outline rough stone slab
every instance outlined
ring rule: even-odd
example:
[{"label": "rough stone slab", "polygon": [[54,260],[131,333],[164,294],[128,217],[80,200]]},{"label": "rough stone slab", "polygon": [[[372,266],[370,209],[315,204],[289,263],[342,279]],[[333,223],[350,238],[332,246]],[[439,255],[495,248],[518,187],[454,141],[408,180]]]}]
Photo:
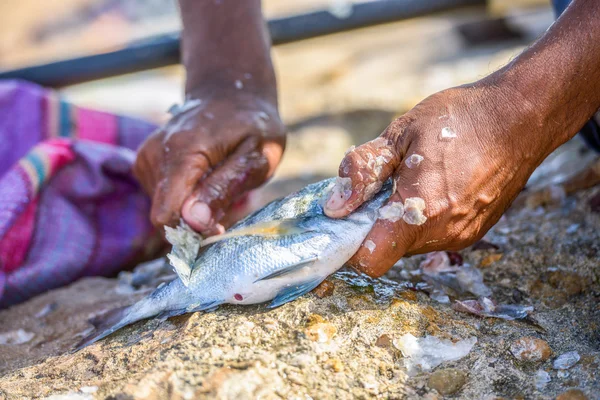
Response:
[{"label": "rough stone slab", "polygon": [[[534,305],[534,317],[544,329],[523,322],[483,319],[454,311],[449,306],[435,303],[425,293],[408,291],[399,283],[399,266],[387,275],[392,280],[374,281],[345,272],[330,280],[336,285],[332,295],[322,298],[311,294],[272,311],[262,306],[237,307],[225,306],[210,314],[195,313],[160,322],[153,320],[139,322],[73,355],[67,352],[78,340],[77,334],[89,328],[86,319],[103,310],[133,302],[144,293],[127,291],[114,280],[99,278],[84,279],[68,287],[54,291],[0,313],[0,332],[22,329],[35,335],[29,342],[18,345],[0,345],[0,399],[23,399],[70,393],[83,395],[81,387],[97,387],[97,392],[85,394],[89,398],[141,399],[232,398],[373,398],[442,398],[426,384],[432,372],[407,376],[401,353],[390,343],[407,332],[416,336],[431,335],[454,340],[476,335],[478,342],[465,358],[438,366],[468,372],[466,382],[454,398],[475,399],[499,397],[552,399],[570,389],[580,389],[591,399],[600,393],[599,295],[600,216],[590,212],[587,200],[600,190],[589,190],[559,206],[542,209],[510,211],[486,238],[500,249],[461,251],[464,261],[477,266],[491,254],[502,253],[502,257],[480,267],[496,301]],[[545,339],[555,355],[577,350],[582,359],[563,376],[551,368],[553,357],[541,362],[521,362],[510,353],[510,344],[524,336]],[[540,392],[535,386],[535,375],[541,369],[547,371],[552,379]],[[404,268],[414,267],[423,257],[403,260]]]}]

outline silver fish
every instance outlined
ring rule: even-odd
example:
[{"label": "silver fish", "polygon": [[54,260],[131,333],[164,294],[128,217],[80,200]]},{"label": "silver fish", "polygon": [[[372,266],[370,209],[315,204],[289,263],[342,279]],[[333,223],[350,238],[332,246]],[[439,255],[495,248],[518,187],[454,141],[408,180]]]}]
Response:
[{"label": "silver fish", "polygon": [[129,307],[113,310],[93,322],[97,330],[81,341],[79,348],[84,347],[109,335],[119,329],[140,320],[156,316],[163,318],[198,311],[210,311],[222,304],[255,304],[270,301],[269,308],[277,307],[309,292],[321,283],[326,277],[340,269],[358,249],[378,217],[378,210],[392,193],[392,184],[387,182],[379,193],[346,218],[332,219],[324,215],[322,204],[336,182],[333,178],[310,185],[282,199],[276,200],[239,222],[223,235],[201,243],[201,238],[191,231],[180,227],[176,230],[167,229],[167,237],[174,246],[169,258],[178,274],[178,278],[158,288],[152,294]]}]

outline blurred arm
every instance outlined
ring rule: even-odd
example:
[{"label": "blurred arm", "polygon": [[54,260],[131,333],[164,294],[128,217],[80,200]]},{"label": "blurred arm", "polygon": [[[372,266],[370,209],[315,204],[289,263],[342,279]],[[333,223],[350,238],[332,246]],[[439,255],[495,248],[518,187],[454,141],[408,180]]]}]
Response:
[{"label": "blurred arm", "polygon": [[250,91],[275,105],[277,100],[275,75],[270,57],[270,41],[266,27],[262,17],[260,0],[179,0],[183,25],[182,46],[182,60],[187,73],[186,94],[193,98],[197,96],[197,91],[203,92],[208,88],[214,88],[222,85],[233,86],[237,80],[243,80],[245,90]]},{"label": "blurred arm", "polygon": [[596,17],[600,14],[600,2],[595,0],[574,0],[543,37],[504,68],[488,78],[498,85],[506,84],[511,86],[522,95],[538,125],[543,128],[541,136],[531,135],[530,142],[534,145],[542,144],[549,147],[544,149],[548,153],[572,137],[600,107],[600,25]]}]

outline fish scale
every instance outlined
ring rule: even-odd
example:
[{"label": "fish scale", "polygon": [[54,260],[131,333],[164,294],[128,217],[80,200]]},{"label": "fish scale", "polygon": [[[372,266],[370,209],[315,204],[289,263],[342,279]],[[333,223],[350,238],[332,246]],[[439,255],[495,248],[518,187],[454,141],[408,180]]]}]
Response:
[{"label": "fish scale", "polygon": [[156,290],[147,297],[129,307],[112,311],[95,321],[96,331],[82,340],[79,348],[90,344],[133,322],[156,316],[163,318],[188,312],[212,310],[223,303],[246,305],[271,301],[270,307],[277,307],[310,291],[327,277],[343,266],[358,249],[377,219],[379,209],[389,197],[392,191],[392,182],[387,182],[375,196],[345,218],[332,219],[324,215],[322,204],[335,183],[335,179],[329,179],[311,185],[282,199],[274,201],[233,226],[228,232],[197,251],[202,244],[198,235],[182,227],[175,229],[167,228],[167,238],[174,246],[169,258],[179,277]]}]

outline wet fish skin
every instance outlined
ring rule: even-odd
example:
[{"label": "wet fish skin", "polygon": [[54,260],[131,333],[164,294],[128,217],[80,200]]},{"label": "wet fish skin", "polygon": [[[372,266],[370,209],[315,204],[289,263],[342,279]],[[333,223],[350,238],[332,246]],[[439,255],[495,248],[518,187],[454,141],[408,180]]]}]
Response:
[{"label": "wet fish skin", "polygon": [[[225,239],[201,248],[194,265],[184,266],[186,276],[182,279],[178,278],[159,288],[147,297],[130,307],[112,312],[97,322],[96,332],[83,340],[80,348],[92,343],[133,322],[155,316],[167,317],[195,311],[210,310],[221,304],[255,304],[273,300],[270,306],[275,307],[292,300],[313,289],[328,276],[338,270],[359,248],[378,216],[377,211],[392,193],[392,184],[387,182],[379,193],[346,218],[332,219],[324,215],[322,205],[335,181],[331,178],[308,186],[298,192],[271,203],[233,226],[228,232],[246,232],[254,226],[293,222],[295,229],[289,234],[278,234],[274,236],[245,234]],[[174,248],[187,245],[180,243],[174,243]]]}]

